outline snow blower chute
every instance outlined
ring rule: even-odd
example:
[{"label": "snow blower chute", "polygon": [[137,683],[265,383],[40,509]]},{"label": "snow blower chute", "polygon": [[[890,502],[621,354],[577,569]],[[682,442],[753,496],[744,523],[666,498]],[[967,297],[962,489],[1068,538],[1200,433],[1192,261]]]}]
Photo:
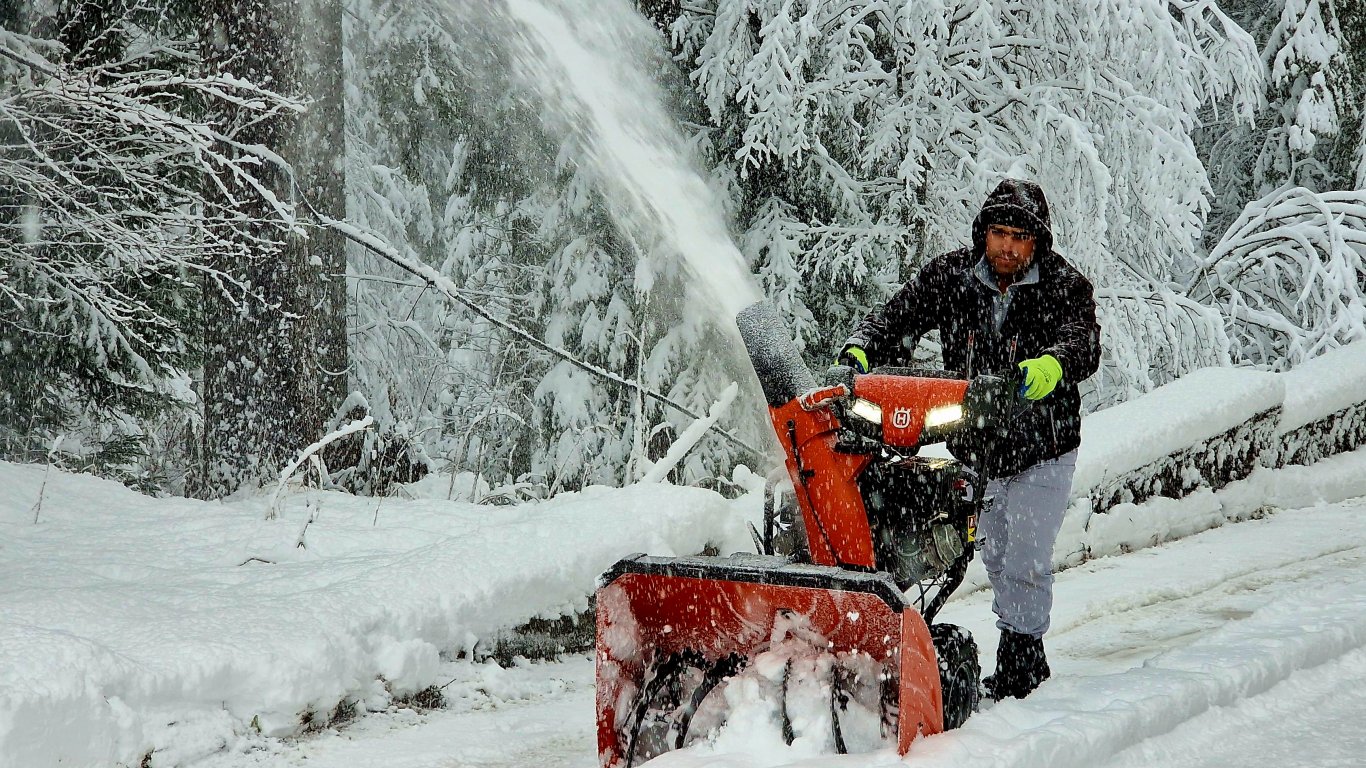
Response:
[{"label": "snow blower chute", "polygon": [[597,593],[597,721],[599,754],[603,768],[628,768],[707,736],[756,699],[772,698],[772,717],[789,745],[799,738],[837,752],[869,750],[893,740],[903,755],[914,738],[960,725],[976,706],[979,668],[975,643],[964,629],[932,621],[947,597],[960,583],[973,551],[973,532],[986,482],[956,460],[916,456],[919,447],[957,434],[955,445],[986,445],[1015,384],[998,377],[884,368],[859,376],[850,368],[833,368],[821,385],[803,362],[774,309],[760,302],[740,312],[737,322],[767,401],[773,426],[786,454],[786,480],[769,484],[763,533],[755,532],[759,553],[716,557],[626,557],[600,578]]}]

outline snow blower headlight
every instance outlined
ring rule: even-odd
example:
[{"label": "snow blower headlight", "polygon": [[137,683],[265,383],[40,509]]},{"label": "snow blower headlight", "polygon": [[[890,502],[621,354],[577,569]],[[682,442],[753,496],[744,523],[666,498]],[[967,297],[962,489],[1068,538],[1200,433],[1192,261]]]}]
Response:
[{"label": "snow blower headlight", "polygon": [[944,426],[961,420],[963,416],[963,409],[961,404],[955,404],[935,407],[929,410],[926,415],[924,423],[925,428],[935,428]]},{"label": "snow blower headlight", "polygon": [[882,420],[882,410],[880,406],[870,401],[856,397],[848,408],[851,413],[868,422],[881,425]]}]

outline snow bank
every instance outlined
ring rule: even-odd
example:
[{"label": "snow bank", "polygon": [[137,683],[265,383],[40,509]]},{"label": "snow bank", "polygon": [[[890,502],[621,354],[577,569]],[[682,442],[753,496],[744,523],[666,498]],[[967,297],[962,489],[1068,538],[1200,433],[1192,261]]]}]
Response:
[{"label": "snow bank", "polygon": [[542,503],[499,507],[450,502],[366,499],[332,493],[302,492],[285,498],[279,520],[265,521],[266,499],[222,503],[149,499],[112,482],[29,466],[0,464],[0,534],[6,566],[0,625],[0,757],[4,765],[138,765],[145,755],[190,757],[215,752],[250,730],[274,736],[299,731],[305,719],[326,723],[340,702],[374,710],[434,684],[438,661],[533,617],[585,609],[597,575],[625,553],[691,554],[712,543],[726,549],[749,548],[741,510],[717,494],[701,489],[666,486],[587,490]]},{"label": "snow bank", "polygon": [[1233,483],[1217,491],[1203,489],[1180,499],[1154,498],[1141,505],[1121,504],[1103,514],[1094,514],[1079,504],[1070,508],[1055,554],[1055,561],[1063,565],[1076,563],[1081,553],[1094,557],[1130,551],[1185,537],[1230,522],[1244,520],[1280,509],[1339,502],[1366,495],[1366,447],[1353,452],[1329,458],[1309,466],[1289,466],[1277,469],[1259,468],[1247,479]]},{"label": "snow bank", "polygon": [[[1245,480],[1234,482],[1217,491],[1205,488],[1178,499],[1154,497],[1141,504],[1122,503],[1101,514],[1094,511],[1087,499],[1075,500],[1068,509],[1054,550],[1053,567],[1061,569],[1077,565],[1086,560],[1138,550],[1183,538],[1231,522],[1246,520],[1281,509],[1334,503],[1366,496],[1366,447],[1319,461],[1312,465],[1257,469]],[[979,557],[970,564],[962,589],[954,597],[989,587],[989,583]]]}]

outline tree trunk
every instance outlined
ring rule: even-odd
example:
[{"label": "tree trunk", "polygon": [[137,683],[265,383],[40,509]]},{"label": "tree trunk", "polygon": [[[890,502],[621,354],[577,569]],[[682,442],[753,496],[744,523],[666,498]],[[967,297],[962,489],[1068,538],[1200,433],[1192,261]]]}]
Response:
[{"label": "tree trunk", "polygon": [[[298,177],[298,189],[312,208],[338,221],[346,217],[344,165],[345,158],[342,0],[300,0],[304,22],[300,44],[299,86],[310,102],[286,154]],[[308,239],[292,241],[291,246],[301,248],[300,259],[319,268],[318,280],[312,283],[313,293],[309,298],[308,341],[316,346],[317,364],[321,372],[319,414],[326,420],[347,396],[348,381],[345,238],[330,229],[311,228]]]},{"label": "tree trunk", "polygon": [[[237,221],[210,224],[226,228],[233,240],[251,244],[254,258],[212,265],[241,286],[225,286],[207,279],[204,297],[203,439],[198,486],[190,489],[196,496],[219,497],[246,486],[271,481],[296,452],[319,437],[345,383],[344,259],[340,243],[320,233],[282,222],[265,199],[231,179],[220,179],[245,215]],[[240,145],[265,147],[290,161],[297,174],[297,186],[288,169],[267,163],[260,165],[256,177],[280,200],[292,202],[300,220],[309,218],[302,198],[333,217],[342,213],[341,170],[341,106],[340,3],[323,0],[208,0],[201,6],[203,58],[207,67],[266,86],[286,95],[303,95],[312,111],[304,116],[287,113],[250,121],[231,111],[209,117]],[[326,7],[326,22],[308,13]]]}]

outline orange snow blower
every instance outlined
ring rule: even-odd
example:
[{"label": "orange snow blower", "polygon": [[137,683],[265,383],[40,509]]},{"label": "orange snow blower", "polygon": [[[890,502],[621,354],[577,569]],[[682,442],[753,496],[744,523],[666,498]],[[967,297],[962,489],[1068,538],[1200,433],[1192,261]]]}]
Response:
[{"label": "orange snow blower", "polygon": [[626,557],[601,577],[596,595],[598,755],[604,768],[628,768],[717,732],[741,710],[768,696],[777,710],[769,718],[789,745],[797,739],[841,753],[875,748],[893,739],[903,755],[914,738],[959,726],[977,706],[979,667],[976,646],[968,631],[932,620],[962,578],[973,553],[974,522],[984,500],[985,479],[957,460],[916,456],[919,447],[956,434],[972,460],[978,459],[1002,421],[1017,384],[992,375],[966,379],[950,373],[880,368],[862,376],[847,368],[832,368],[823,386],[806,367],[773,308],[760,302],[743,310],[736,320],[765,394],[775,432],[785,450],[788,482],[769,482],[762,534],[751,526],[759,553],[716,557]]}]

